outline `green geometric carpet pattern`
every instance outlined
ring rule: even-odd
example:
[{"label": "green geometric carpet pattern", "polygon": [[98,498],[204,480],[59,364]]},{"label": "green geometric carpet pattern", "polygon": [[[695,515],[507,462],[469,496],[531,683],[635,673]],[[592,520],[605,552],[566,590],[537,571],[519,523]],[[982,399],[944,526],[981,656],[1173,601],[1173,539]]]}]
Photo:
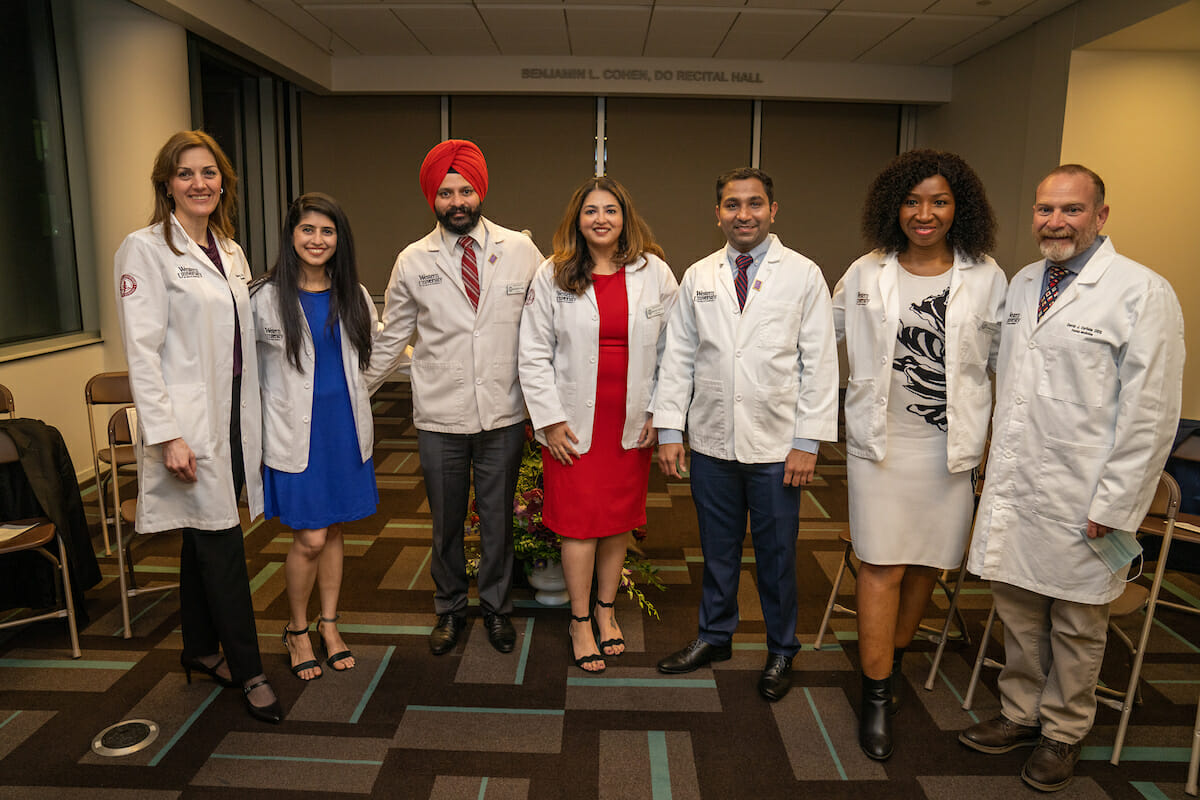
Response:
[{"label": "green geometric carpet pattern", "polygon": [[[87,492],[104,581],[87,595],[91,624],[81,632],[82,660],[71,660],[63,621],[38,623],[0,636],[0,797],[26,800],[345,797],[513,800],[563,798],[675,800],[737,798],[1000,800],[1038,796],[1017,777],[1029,749],[988,757],[958,744],[958,731],[998,712],[995,669],[985,669],[971,712],[961,707],[991,599],[986,584],[968,579],[960,603],[971,642],[949,644],[931,692],[924,689],[935,646],[919,639],[904,660],[895,754],[886,764],[867,760],[857,745],[858,664],[854,617],[835,612],[820,652],[812,647],[844,551],[837,537],[847,529],[844,451],[823,444],[817,478],[803,493],[798,554],[800,641],[791,694],[770,705],[755,690],[767,647],[749,537],[738,594],[740,621],[731,660],[681,676],[659,675],[655,662],[694,638],[703,567],[689,485],[652,473],[643,553],[656,565],[668,591],[647,590],[662,618],[648,618],[623,594],[616,606],[628,649],[601,675],[589,676],[569,663],[568,609],[540,606],[527,586],[514,588],[517,647],[507,656],[493,651],[473,605],[464,639],[448,655],[433,657],[426,642],[432,625],[431,532],[406,384],[394,383],[377,394],[375,462],[381,501],[375,516],[345,526],[345,568],[340,627],[357,660],[356,668],[304,684],[290,674],[281,634],[288,617],[283,568],[291,533],[275,519],[246,529],[245,542],[264,666],[287,714],[278,727],[248,717],[238,690],[224,690],[203,676],[184,682],[176,591],[132,599],[133,638],[123,639],[115,557],[103,554],[93,488]],[[1140,705],[1135,708],[1120,767],[1108,764],[1119,714],[1102,705],[1066,798],[1140,800],[1182,799],[1200,683],[1200,618],[1164,609],[1150,637]],[[105,728],[127,719],[152,719],[159,735],[148,747],[123,757],[93,754],[92,739]],[[177,576],[179,541],[173,533],[139,538],[134,554],[142,580],[171,581]],[[1121,688],[1129,677],[1129,653],[1111,636],[1101,681]],[[1195,574],[1168,572],[1167,585],[1172,597],[1200,608],[1200,581]],[[941,628],[948,599],[938,590],[928,611],[928,625]],[[847,572],[838,600],[852,609],[855,580]],[[989,653],[999,659],[1001,630],[997,625]],[[1135,615],[1123,627],[1136,637],[1141,618]]]}]

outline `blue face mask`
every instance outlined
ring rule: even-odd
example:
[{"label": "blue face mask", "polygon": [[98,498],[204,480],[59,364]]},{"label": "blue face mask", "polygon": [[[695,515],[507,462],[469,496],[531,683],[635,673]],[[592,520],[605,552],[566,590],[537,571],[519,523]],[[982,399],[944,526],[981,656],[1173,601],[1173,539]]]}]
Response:
[{"label": "blue face mask", "polygon": [[[1085,540],[1094,552],[1105,564],[1112,573],[1115,574],[1142,554],[1142,548],[1132,531],[1113,530],[1104,536],[1095,538],[1087,538],[1086,529],[1083,533]],[[1128,578],[1127,582],[1135,579],[1142,573],[1140,564],[1138,573]]]}]

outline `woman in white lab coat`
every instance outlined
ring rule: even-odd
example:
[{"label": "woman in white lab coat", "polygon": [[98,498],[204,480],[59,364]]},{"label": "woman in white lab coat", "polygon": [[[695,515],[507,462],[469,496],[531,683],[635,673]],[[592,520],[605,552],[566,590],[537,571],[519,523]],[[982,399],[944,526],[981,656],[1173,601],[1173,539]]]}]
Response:
[{"label": "woman in white lab coat", "polygon": [[307,608],[314,584],[319,586],[320,612],[317,627],[325,648],[326,665],[337,672],[355,667],[355,659],[336,628],[344,549],[342,523],[373,515],[378,501],[372,456],[373,426],[370,399],[364,378],[376,329],[375,309],[366,290],[358,281],[353,238],[347,218],[335,199],[320,193],[306,193],[291,203],[283,226],[278,259],[273,269],[253,284],[251,297],[260,367],[264,423],[263,438],[264,485],[266,517],[280,517],[295,533],[286,561],[287,590],[291,617],[282,634],[294,675],[307,682],[323,675],[309,640]]},{"label": "woman in white lab coat", "polygon": [[[605,660],[624,652],[624,641],[612,611],[626,554],[628,532],[644,524],[650,456],[657,437],[650,419],[657,367],[665,339],[665,326],[679,286],[645,222],[638,216],[627,190],[609,177],[591,178],[575,191],[554,237],[554,254],[541,265],[528,291],[520,332],[519,371],[521,386],[538,439],[544,446],[544,524],[561,537],[563,566],[571,605],[570,635],[574,664],[592,674],[606,669]],[[594,612],[590,597],[593,574],[598,588]],[[601,637],[598,645],[592,630],[593,618]]]},{"label": "woman in white lab coat", "polygon": [[969,166],[953,153],[917,149],[898,156],[874,180],[861,218],[864,236],[876,249],[854,262],[838,284],[833,297],[836,331],[847,347],[849,374],[845,404],[850,529],[855,551],[863,563],[857,577],[859,647],[863,677],[863,699],[859,732],[861,748],[873,759],[886,760],[893,751],[891,716],[895,709],[894,688],[904,651],[914,636],[940,570],[959,566],[965,549],[974,502],[972,472],[982,458],[991,406],[990,370],[994,370],[1006,284],[1002,271],[986,253],[994,244],[995,219],[981,183]]},{"label": "woman in white lab coat", "polygon": [[232,239],[237,178],[229,161],[212,137],[201,131],[184,131],[174,134],[158,152],[151,175],[155,203],[150,226],[128,235],[115,255],[117,302],[133,397],[138,411],[139,498],[136,528],[142,532],[182,529],[180,596],[183,648],[181,660],[190,683],[192,670],[206,673],[223,686],[241,686],[250,715],[277,724],[283,713],[262,670],[236,498],[245,484],[251,519],[262,512],[261,421],[253,323],[247,287],[250,271],[241,249]]}]

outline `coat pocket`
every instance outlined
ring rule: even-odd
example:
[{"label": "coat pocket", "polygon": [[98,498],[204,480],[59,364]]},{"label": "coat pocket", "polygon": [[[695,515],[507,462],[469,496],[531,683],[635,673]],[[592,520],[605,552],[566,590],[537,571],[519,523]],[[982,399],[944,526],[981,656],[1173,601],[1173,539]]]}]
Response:
[{"label": "coat pocket", "polygon": [[1054,336],[1048,338],[1044,347],[1044,368],[1039,379],[1038,394],[1044,397],[1089,407],[1099,407],[1103,405],[1105,396],[1114,382],[1115,363],[1111,355],[1109,347],[1103,343]]},{"label": "coat pocket", "polygon": [[444,362],[425,360],[413,360],[411,367],[413,386],[414,417],[441,425],[463,425],[465,418],[465,381],[463,364],[456,362]]},{"label": "coat pocket", "polygon": [[1100,474],[1109,452],[1109,447],[1074,443],[1047,436],[1041,452],[1041,460],[1036,472],[1037,478],[1034,489],[1034,513],[1045,518],[1082,527],[1087,523],[1089,508],[1097,486]]},{"label": "coat pocket", "polygon": [[173,412],[180,429],[181,436],[191,449],[197,460],[212,458],[214,449],[214,439],[211,424],[205,383],[169,384],[167,388]]},{"label": "coat pocket", "polygon": [[727,437],[727,423],[724,402],[726,389],[722,381],[696,378],[694,393],[688,413],[687,424],[689,437],[694,440],[698,439],[708,442],[723,443]]}]

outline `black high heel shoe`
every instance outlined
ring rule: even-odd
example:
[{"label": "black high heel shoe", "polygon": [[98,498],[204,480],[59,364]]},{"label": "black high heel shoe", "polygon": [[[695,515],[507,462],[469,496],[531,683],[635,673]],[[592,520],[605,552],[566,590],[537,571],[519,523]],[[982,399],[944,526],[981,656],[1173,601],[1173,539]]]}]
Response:
[{"label": "black high heel shoe", "polygon": [[257,706],[252,703],[249,696],[252,691],[260,686],[268,685],[268,680],[264,677],[247,687],[243,687],[245,705],[250,716],[261,721],[273,724],[279,724],[283,717],[283,712],[277,698],[266,706]]},{"label": "black high heel shoe", "polygon": [[[573,659],[574,665],[590,675],[597,675],[605,671],[606,665],[596,670],[589,670],[584,665],[590,663],[598,662],[603,662],[605,657],[601,654],[591,654]],[[573,654],[573,641],[571,638],[571,626],[576,622],[588,623],[590,629],[590,623],[592,619],[591,615],[581,617],[570,615],[571,622],[568,627],[568,642]]]},{"label": "black high heel shoe", "polygon": [[327,657],[326,661],[329,667],[336,671],[346,671],[354,668],[354,665],[350,665],[336,666],[340,663],[348,659],[353,659],[353,652],[348,648],[337,653],[330,654],[328,646],[326,644],[322,631],[322,625],[327,624],[334,625],[340,618],[340,614],[335,614],[332,618],[318,617],[317,628],[318,633],[321,640],[322,647]]},{"label": "black high heel shoe", "polygon": [[207,675],[214,681],[225,688],[231,688],[236,685],[233,681],[218,674],[217,670],[221,665],[225,663],[225,659],[222,655],[217,662],[210,667],[205,665],[198,659],[193,659],[189,661],[183,661],[181,658],[181,665],[185,672],[186,681],[190,686],[191,682],[191,672],[194,670]]},{"label": "black high heel shoe", "polygon": [[[625,640],[621,637],[598,641],[598,647],[605,657],[615,657],[621,655],[624,651]],[[597,605],[604,608],[613,608],[615,604],[615,597],[613,602],[604,602],[597,597],[596,602]],[[621,646],[623,648],[621,652],[609,654],[604,652],[605,647]],[[613,626],[617,626],[614,612],[612,620]]]}]

